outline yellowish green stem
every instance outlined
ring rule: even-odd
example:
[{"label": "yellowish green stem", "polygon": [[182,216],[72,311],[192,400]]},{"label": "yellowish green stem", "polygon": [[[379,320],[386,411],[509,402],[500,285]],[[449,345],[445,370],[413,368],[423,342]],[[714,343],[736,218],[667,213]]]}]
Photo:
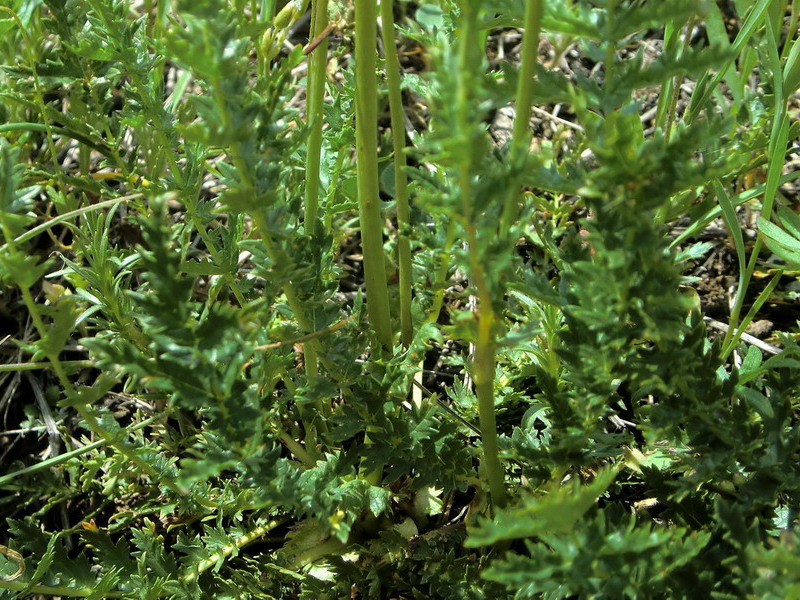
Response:
[{"label": "yellowish green stem", "polygon": [[359,207],[368,317],[381,349],[390,351],[393,344],[393,337],[383,243],[383,221],[379,191],[377,145],[377,89],[376,66],[377,41],[376,8],[374,0],[355,0],[356,113],[357,175]]},{"label": "yellowish green stem", "polygon": [[390,109],[393,149],[394,181],[398,228],[399,232],[398,245],[399,302],[401,342],[405,348],[410,345],[413,334],[411,318],[412,278],[412,270],[409,234],[410,228],[410,213],[406,169],[405,140],[405,122],[401,90],[400,67],[395,42],[395,29],[393,13],[394,0],[380,0],[382,36],[385,54],[385,66]]}]

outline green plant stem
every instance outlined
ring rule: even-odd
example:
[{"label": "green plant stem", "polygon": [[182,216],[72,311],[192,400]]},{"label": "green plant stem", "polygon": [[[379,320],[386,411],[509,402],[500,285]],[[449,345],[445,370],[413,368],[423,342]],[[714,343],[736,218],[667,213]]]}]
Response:
[{"label": "green plant stem", "polygon": [[[726,360],[729,355],[737,345],[745,331],[763,305],[769,298],[779,283],[783,273],[779,270],[756,299],[748,312],[742,320],[738,327],[736,332],[727,344],[722,351],[722,359]],[[732,330],[729,326],[728,331]]]},{"label": "green plant stem", "polygon": [[792,45],[792,41],[796,38],[792,33],[798,31],[798,22],[800,19],[800,1],[796,0],[793,0],[791,9],[791,13],[787,36],[781,53],[781,58],[785,58],[788,54]]},{"label": "green plant stem", "polygon": [[493,391],[495,372],[494,342],[492,333],[493,319],[492,311],[479,308],[478,317],[478,336],[475,343],[475,350],[473,362],[473,376],[479,411],[479,419],[483,449],[483,466],[488,482],[492,500],[494,506],[500,508],[506,504],[506,493],[504,483],[504,471],[499,459],[499,454]]},{"label": "green plant stem", "polygon": [[[669,140],[671,131],[675,121],[680,91],[680,78],[676,76],[668,79],[664,82],[659,99],[655,125],[657,129],[664,131],[665,138]],[[666,51],[671,52],[675,50],[680,42],[681,29],[670,22],[665,29],[665,37]],[[683,41],[684,47],[689,47],[691,43],[691,32],[694,27],[694,20],[690,20],[686,27]]]},{"label": "green plant stem", "polygon": [[278,434],[279,439],[283,442],[292,454],[294,454],[303,465],[308,468],[313,468],[316,464],[316,462],[306,449],[304,448],[285,431],[281,429]]},{"label": "green plant stem", "polygon": [[[328,41],[326,36],[311,53],[309,59],[306,113],[310,129],[307,141],[305,184],[304,222],[307,235],[317,239],[319,232],[319,217],[320,169],[322,149],[323,109],[328,51]],[[312,19],[310,39],[314,39],[320,35],[327,25],[327,0],[312,0]],[[313,344],[304,347],[304,357],[306,373],[310,377],[318,376],[318,355]]]},{"label": "green plant stem", "polygon": [[73,139],[81,143],[102,154],[107,158],[114,160],[114,153],[109,149],[95,143],[90,139],[79,133],[62,127],[46,125],[38,123],[23,122],[0,124],[0,133],[23,131],[41,132],[49,134],[56,134]]},{"label": "green plant stem", "polygon": [[483,466],[488,482],[493,504],[497,507],[503,507],[507,501],[504,483],[504,471],[499,459],[499,453],[493,390],[496,366],[493,327],[495,318],[491,305],[491,300],[482,270],[476,263],[479,258],[474,248],[477,242],[475,235],[468,232],[468,237],[472,239],[470,243],[470,249],[473,277],[478,294],[477,325],[478,330],[473,361],[473,378],[478,402],[481,437],[483,448]]},{"label": "green plant stem", "polygon": [[189,584],[197,580],[200,575],[217,564],[221,560],[228,558],[231,554],[252,543],[280,525],[286,522],[286,518],[273,520],[264,525],[257,527],[236,539],[233,543],[224,547],[206,559],[202,560],[194,567],[183,575],[181,579],[184,584]]},{"label": "green plant stem", "polygon": [[503,478],[503,469],[499,459],[493,389],[495,373],[494,341],[492,335],[493,315],[486,310],[478,313],[478,336],[475,343],[474,366],[474,384],[478,401],[481,436],[484,452],[484,464],[491,494],[493,504],[499,508],[505,504],[506,496]]},{"label": "green plant stem", "polygon": [[[668,140],[670,139],[672,128],[674,125],[677,115],[678,103],[680,96],[681,78],[677,76],[673,79],[670,94],[671,94],[667,111],[664,137]],[[695,20],[691,18],[685,29],[683,41],[683,46],[686,50],[691,48],[691,40],[692,34],[695,24]]]},{"label": "green plant stem", "polygon": [[376,50],[377,42],[376,9],[374,0],[355,0],[356,114],[357,182],[368,316],[373,330],[382,349],[391,351],[393,339],[387,280],[384,261],[383,228],[379,193],[377,147],[377,101]]},{"label": "green plant stem", "polygon": [[531,138],[530,123],[533,96],[535,89],[535,79],[541,28],[541,21],[544,8],[544,0],[527,0],[524,21],[524,31],[521,52],[521,59],[515,104],[516,114],[512,132],[511,147],[512,160],[527,153]]},{"label": "green plant stem", "polygon": [[261,5],[261,14],[259,15],[261,22],[270,22],[274,19],[276,8],[276,0],[262,0]]},{"label": "green plant stem", "polygon": [[389,99],[392,134],[395,198],[397,208],[398,236],[399,311],[400,315],[400,340],[404,347],[408,347],[412,341],[413,331],[411,317],[412,283],[412,270],[409,234],[411,230],[405,148],[405,121],[401,90],[400,67],[395,43],[394,4],[393,0],[380,0],[381,18],[381,29],[385,55],[385,67]]},{"label": "green plant stem", "polygon": [[[530,121],[532,112],[533,96],[535,89],[535,79],[541,28],[541,22],[544,6],[544,0],[527,0],[524,21],[524,29],[520,69],[515,101],[516,116],[513,125],[509,154],[509,161],[515,171],[519,168],[529,151],[531,140]],[[511,181],[501,219],[501,232],[507,233],[517,218],[519,189],[517,181]]]},{"label": "green plant stem", "polygon": [[[32,473],[64,463],[70,459],[81,455],[103,446],[108,445],[108,440],[102,439],[76,449],[53,457],[0,477],[0,486],[4,485],[10,481],[20,476]],[[128,429],[126,433],[132,433],[152,424],[155,421],[163,417],[163,415],[156,415],[140,422]]]},{"label": "green plant stem", "polygon": [[[328,50],[328,41],[325,37],[311,53],[309,58],[306,116],[310,129],[307,141],[305,180],[304,222],[307,235],[313,236],[317,235],[320,182],[320,166],[322,145],[323,111]],[[314,39],[322,33],[327,24],[327,0],[313,0],[310,39]]]},{"label": "green plant stem", "polygon": [[[292,310],[299,325],[303,329],[308,333],[314,333],[315,329],[311,321],[307,316],[302,303],[295,291],[293,286],[290,282],[285,285],[283,290],[289,306]],[[269,234],[269,229],[266,220],[262,214],[254,214],[252,218],[270,260],[277,264],[281,263],[283,257],[280,256],[272,238]],[[317,343],[316,338],[309,343]]]},{"label": "green plant stem", "polygon": [[[0,372],[13,372],[20,371],[41,370],[49,368],[52,364],[46,361],[44,362],[32,362],[16,363],[0,364]],[[97,364],[91,360],[74,360],[72,361],[61,361],[62,366],[68,368],[79,368],[92,367]]]},{"label": "green plant stem", "polygon": [[[669,118],[668,114],[672,105],[672,100],[675,94],[675,90],[676,78],[671,77],[664,79],[658,98],[657,110],[654,125],[656,129],[663,131]],[[674,52],[680,38],[680,29],[674,22],[670,21],[665,25],[664,40],[664,52]]]},{"label": "green plant stem", "polygon": [[[278,251],[270,234],[268,224],[262,212],[256,211],[251,217],[269,258],[274,264],[281,264],[284,258]],[[316,329],[313,323],[307,316],[303,305],[292,284],[288,282],[283,288],[287,301],[299,324],[307,333],[313,333]],[[255,184],[247,165],[242,159],[241,145],[235,142],[230,149],[229,154],[245,186],[249,189],[255,189]],[[228,112],[224,99],[217,94],[215,98],[220,108],[223,118],[227,119]],[[312,339],[307,347],[311,347],[313,352],[318,353],[321,349],[318,339]],[[216,82],[213,88],[217,90],[222,87]],[[228,127],[229,123],[224,123],[224,127]]]},{"label": "green plant stem", "polygon": [[[477,330],[473,363],[473,378],[478,402],[483,456],[482,467],[486,476],[494,507],[503,507],[506,502],[506,493],[504,483],[504,471],[499,459],[493,388],[496,367],[495,363],[493,329],[495,320],[491,296],[482,262],[477,231],[472,215],[474,211],[472,183],[472,166],[468,158],[461,160],[458,166],[458,184],[462,202],[463,222],[467,240],[471,282],[475,289],[478,301],[476,310]],[[459,70],[460,76],[458,84],[459,122],[462,131],[468,131],[470,98],[470,73],[480,61],[475,55],[477,46],[476,17],[472,12],[470,4],[463,6],[462,20],[463,26],[459,50]]]}]

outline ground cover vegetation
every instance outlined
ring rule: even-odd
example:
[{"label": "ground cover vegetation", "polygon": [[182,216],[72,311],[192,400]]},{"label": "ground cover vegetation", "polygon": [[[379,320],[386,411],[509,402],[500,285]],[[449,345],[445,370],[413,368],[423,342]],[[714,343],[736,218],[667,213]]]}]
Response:
[{"label": "ground cover vegetation", "polygon": [[0,5],[0,389],[0,597],[409,599],[594,598],[800,598],[800,456],[798,324],[794,313],[800,257],[797,172],[800,1],[794,0],[381,0],[173,0],[1,0]]}]

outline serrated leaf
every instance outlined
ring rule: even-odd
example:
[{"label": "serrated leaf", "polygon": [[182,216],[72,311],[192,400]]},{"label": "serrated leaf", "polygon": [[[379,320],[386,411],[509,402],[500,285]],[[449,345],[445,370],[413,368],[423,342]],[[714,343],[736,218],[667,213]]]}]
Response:
[{"label": "serrated leaf", "polygon": [[376,517],[389,509],[391,497],[392,497],[390,490],[376,486],[370,486],[368,490],[368,504],[370,512]]},{"label": "serrated leaf", "polygon": [[675,259],[677,263],[681,263],[692,260],[696,260],[708,254],[711,249],[715,247],[714,243],[710,242],[697,242],[679,250],[676,254]]},{"label": "serrated leaf", "polygon": [[569,531],[616,479],[620,466],[612,466],[600,470],[591,483],[584,485],[574,480],[561,487],[553,484],[547,494],[535,496],[525,499],[522,506],[499,511],[493,521],[485,520],[472,530],[466,543],[469,547],[475,547],[492,544],[499,541],[538,536],[548,533],[561,533]]},{"label": "serrated leaf", "polygon": [[50,261],[41,262],[37,256],[31,255],[27,255],[17,252],[0,252],[0,277],[17,286],[28,289],[34,286],[44,275],[47,271],[50,265]]},{"label": "serrated leaf", "polygon": [[140,567],[151,573],[156,577],[166,580],[174,580],[178,573],[177,563],[174,557],[166,552],[163,543],[163,537],[156,535],[150,528],[131,529],[132,539],[136,549],[133,553]]},{"label": "serrated leaf", "polygon": [[96,563],[104,569],[116,570],[125,577],[132,575],[136,572],[136,563],[131,554],[131,549],[125,538],[121,536],[115,543],[106,532],[98,529],[82,529],[81,536],[92,549]]},{"label": "serrated leaf", "polygon": [[63,349],[74,329],[76,321],[80,313],[80,309],[76,298],[67,296],[59,299],[47,312],[52,320],[45,336],[36,343],[37,349],[46,357],[58,355]]},{"label": "serrated leaf", "polygon": [[750,346],[742,362],[739,372],[740,378],[745,381],[749,381],[751,379],[759,372],[763,358],[762,352],[755,346]]}]

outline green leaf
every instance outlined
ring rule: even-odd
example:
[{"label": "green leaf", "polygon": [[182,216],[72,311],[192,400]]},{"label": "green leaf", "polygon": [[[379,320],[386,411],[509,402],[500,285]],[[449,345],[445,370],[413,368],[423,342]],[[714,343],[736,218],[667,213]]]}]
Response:
[{"label": "green leaf", "polygon": [[415,15],[415,20],[424,28],[432,32],[437,30],[441,30],[444,24],[444,13],[438,6],[431,4],[422,4],[417,9]]},{"label": "green leaf", "polygon": [[9,252],[11,251],[0,252],[0,276],[7,282],[28,289],[34,286],[44,275],[50,266],[50,260],[41,262],[37,256],[24,254],[18,251]]},{"label": "green leaf", "polygon": [[539,536],[550,533],[561,533],[570,531],[614,481],[620,469],[619,465],[601,469],[590,484],[582,485],[580,481],[572,480],[562,487],[557,484],[551,485],[545,494],[525,498],[521,506],[500,511],[492,521],[485,520],[472,530],[467,541],[467,546],[474,547],[489,545],[499,541]]},{"label": "green leaf", "polygon": [[800,239],[794,237],[776,225],[760,217],[758,220],[759,231],[762,235],[769,249],[792,265],[800,265]]},{"label": "green leaf", "polygon": [[35,344],[44,357],[56,356],[61,352],[74,329],[76,321],[80,313],[80,309],[77,299],[73,296],[61,296],[46,312],[52,320],[45,336]]},{"label": "green leaf", "polygon": [[765,420],[770,420],[774,419],[775,415],[773,408],[768,398],[761,393],[750,388],[743,387],[739,389],[738,394],[745,399],[750,406]]},{"label": "green leaf", "polygon": [[800,35],[795,40],[786,59],[783,72],[783,91],[784,97],[787,101],[800,87]]},{"label": "green leaf", "polygon": [[131,549],[124,537],[120,537],[117,542],[113,541],[108,533],[99,529],[85,528],[81,532],[81,536],[92,549],[95,556],[96,563],[106,569],[115,569],[125,574],[133,574],[136,569],[136,563],[131,554]]},{"label": "green leaf", "polygon": [[739,288],[744,287],[747,268],[747,261],[745,251],[744,240],[739,221],[732,203],[727,193],[719,181],[715,180],[713,184],[716,196],[719,202],[723,217],[729,232],[734,242],[739,266]]},{"label": "green leaf", "polygon": [[743,360],[739,371],[740,381],[744,383],[751,380],[759,373],[763,358],[762,352],[755,346],[750,346]]},{"label": "green leaf", "polygon": [[368,490],[368,501],[370,512],[376,517],[389,509],[391,497],[392,497],[390,490],[377,486],[370,486]]},{"label": "green leaf", "polygon": [[800,217],[790,208],[783,206],[779,206],[777,210],[777,216],[780,223],[793,238],[800,241]]},{"label": "green leaf", "polygon": [[117,378],[107,373],[102,373],[91,386],[76,386],[74,394],[70,397],[66,397],[59,402],[59,406],[65,407],[78,405],[93,406],[111,390],[118,382]]}]

